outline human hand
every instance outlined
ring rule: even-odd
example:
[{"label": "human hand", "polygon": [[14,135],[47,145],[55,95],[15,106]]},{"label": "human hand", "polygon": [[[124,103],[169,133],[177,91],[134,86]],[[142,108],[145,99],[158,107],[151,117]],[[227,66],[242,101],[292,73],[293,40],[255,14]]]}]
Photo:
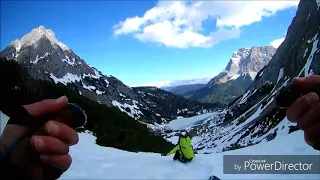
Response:
[{"label": "human hand", "polygon": [[[44,164],[50,165],[57,168],[62,172],[64,172],[70,167],[72,160],[69,154],[69,146],[76,144],[79,140],[77,132],[72,128],[63,123],[59,122],[53,118],[45,124],[44,129],[46,135],[33,135],[30,139],[30,144],[32,149],[40,154],[40,162],[35,164],[28,165],[27,169],[23,171],[29,173],[24,176],[35,178],[33,179],[42,179]],[[57,112],[67,105],[68,99],[64,96],[58,99],[48,99],[32,104],[23,106],[28,112],[32,116],[40,116],[49,113],[53,113]],[[13,124],[7,124],[0,138],[0,144],[1,150],[5,150],[12,143],[18,139],[24,136],[30,129],[24,126]]]},{"label": "human hand", "polygon": [[[307,144],[320,151],[320,107],[319,96],[314,92],[310,92],[310,93],[297,99],[287,110],[287,114],[288,120],[292,122],[296,122],[298,126],[304,133],[304,137]],[[294,78],[293,81],[294,85],[300,88],[313,88],[320,84],[320,75],[314,75],[309,77],[301,78]]]}]

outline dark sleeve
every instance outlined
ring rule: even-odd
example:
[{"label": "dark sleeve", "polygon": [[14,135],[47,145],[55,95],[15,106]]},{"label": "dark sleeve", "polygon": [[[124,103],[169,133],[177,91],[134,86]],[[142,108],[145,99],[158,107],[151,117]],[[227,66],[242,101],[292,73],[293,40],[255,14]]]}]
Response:
[{"label": "dark sleeve", "polygon": [[1,176],[1,180],[21,180],[19,179],[28,180],[32,180],[27,177],[23,176],[23,174],[18,172],[16,168],[12,166],[12,164],[9,156],[6,156],[0,159],[0,167],[1,171],[0,176]]}]

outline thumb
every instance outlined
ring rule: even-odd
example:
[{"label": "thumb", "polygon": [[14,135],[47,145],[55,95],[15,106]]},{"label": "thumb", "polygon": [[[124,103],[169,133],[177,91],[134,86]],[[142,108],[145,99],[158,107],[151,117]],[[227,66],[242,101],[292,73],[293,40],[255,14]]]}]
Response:
[{"label": "thumb", "polygon": [[68,101],[67,97],[65,96],[63,96],[57,99],[47,99],[31,104],[22,106],[28,111],[28,113],[32,116],[37,116],[42,115],[48,113],[53,113],[58,111],[62,108],[67,105]]}]

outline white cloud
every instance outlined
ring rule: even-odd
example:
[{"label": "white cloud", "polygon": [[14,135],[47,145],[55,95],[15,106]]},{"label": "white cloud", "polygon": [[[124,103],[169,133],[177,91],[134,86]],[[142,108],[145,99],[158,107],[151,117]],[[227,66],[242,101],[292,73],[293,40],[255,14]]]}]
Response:
[{"label": "white cloud", "polygon": [[276,48],[278,48],[284,40],[286,38],[279,38],[281,39],[277,39],[271,42],[270,45]]},{"label": "white cloud", "polygon": [[[252,23],[261,21],[262,18],[271,16],[275,14],[279,11],[290,7],[294,7],[298,5],[299,1],[269,1],[206,1],[202,2],[188,1],[158,1],[157,6],[145,12],[143,16],[128,17],[127,19],[118,23],[114,26],[114,36],[129,34],[140,41],[147,42],[159,43],[169,47],[187,48],[190,47],[210,47],[215,44],[225,40],[239,37],[241,31],[241,27],[252,24]],[[216,21],[216,30],[210,33],[205,33],[202,25],[205,20],[212,21]]]}]

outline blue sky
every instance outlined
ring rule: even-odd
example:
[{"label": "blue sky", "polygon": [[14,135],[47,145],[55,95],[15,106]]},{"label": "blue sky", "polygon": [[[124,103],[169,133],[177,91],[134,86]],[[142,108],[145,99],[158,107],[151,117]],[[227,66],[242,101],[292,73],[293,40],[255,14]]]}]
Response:
[{"label": "blue sky", "polygon": [[209,1],[189,3],[174,1],[160,1],[89,1],[29,1],[25,2],[13,1],[1,1],[1,51],[13,40],[21,37],[33,29],[41,25],[54,31],[57,39],[65,44],[88,63],[96,67],[105,74],[110,74],[122,80],[125,84],[132,85],[152,84],[168,81],[208,77],[212,77],[224,69],[234,51],[243,47],[261,46],[268,45],[273,41],[284,37],[297,9],[296,4],[291,1],[283,1],[271,4],[264,1],[251,2],[247,1],[237,3],[229,1],[222,2],[216,1]]}]

